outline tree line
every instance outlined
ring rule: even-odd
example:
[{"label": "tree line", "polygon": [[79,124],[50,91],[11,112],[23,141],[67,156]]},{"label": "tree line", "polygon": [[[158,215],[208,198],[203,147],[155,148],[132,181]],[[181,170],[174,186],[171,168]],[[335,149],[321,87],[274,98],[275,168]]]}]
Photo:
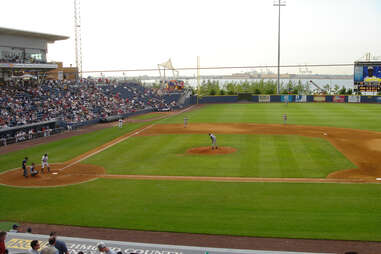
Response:
[{"label": "tree line", "polygon": [[[217,80],[210,80],[206,81],[204,80],[201,84],[199,88],[192,88],[194,93],[202,96],[213,95],[235,95],[243,93],[258,94],[276,94],[277,90],[277,82],[273,80],[245,81],[229,82],[222,84]],[[306,82],[303,83],[301,80],[295,81],[291,80],[287,82],[282,82],[280,86],[280,94],[302,94],[309,95],[319,93],[319,91],[310,85]],[[332,86],[327,84],[321,88],[326,90],[328,95],[338,94],[339,95],[349,95],[353,94],[353,90],[345,87],[340,87],[336,84]]]}]

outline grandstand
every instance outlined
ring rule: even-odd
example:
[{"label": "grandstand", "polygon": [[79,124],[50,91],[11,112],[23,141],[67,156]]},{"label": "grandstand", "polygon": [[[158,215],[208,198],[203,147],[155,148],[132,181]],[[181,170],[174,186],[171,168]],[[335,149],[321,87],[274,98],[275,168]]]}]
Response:
[{"label": "grandstand", "polygon": [[[7,140],[6,144],[31,139],[32,137],[49,135],[67,128],[71,129],[86,125],[98,123],[102,120],[109,121],[127,117],[133,114],[153,111],[172,110],[179,107],[178,103],[186,95],[179,93],[162,94],[158,89],[147,88],[137,83],[123,83],[99,84],[93,80],[83,79],[79,81],[41,80],[6,80],[0,90],[0,137]],[[44,130],[50,130],[46,134]],[[32,132],[32,136],[26,135]]]}]

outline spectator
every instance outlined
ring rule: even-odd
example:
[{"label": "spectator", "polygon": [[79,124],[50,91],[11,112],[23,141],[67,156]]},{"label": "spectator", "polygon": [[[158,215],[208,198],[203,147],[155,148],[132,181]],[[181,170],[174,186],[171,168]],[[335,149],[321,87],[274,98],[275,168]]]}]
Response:
[{"label": "spectator", "polygon": [[32,139],[33,137],[33,129],[30,129],[28,133],[29,135],[29,139]]},{"label": "spectator", "polygon": [[58,254],[69,254],[67,247],[65,242],[56,239],[56,232],[51,232],[50,235],[50,241],[51,239],[53,243],[51,244],[58,250]]},{"label": "spectator", "polygon": [[8,232],[16,233],[19,232],[19,225],[15,224],[11,227],[13,228]]},{"label": "spectator", "polygon": [[54,246],[55,241],[55,237],[54,239],[49,239],[49,245],[43,249],[41,250],[41,254],[58,254],[59,252]]},{"label": "spectator", "polygon": [[117,254],[114,251],[107,247],[106,246],[103,242],[98,243],[97,245],[99,252],[102,252],[106,254]]},{"label": "spectator", "polygon": [[5,242],[6,237],[7,233],[3,231],[1,231],[0,234],[0,254],[4,254],[6,253]]},{"label": "spectator", "polygon": [[7,146],[7,139],[8,138],[4,137],[2,139],[3,146]]},{"label": "spectator", "polygon": [[31,240],[30,246],[31,244],[31,249],[28,250],[28,254],[40,254],[40,252],[38,250],[40,249],[40,245],[38,241],[39,240],[33,240],[32,242]]}]

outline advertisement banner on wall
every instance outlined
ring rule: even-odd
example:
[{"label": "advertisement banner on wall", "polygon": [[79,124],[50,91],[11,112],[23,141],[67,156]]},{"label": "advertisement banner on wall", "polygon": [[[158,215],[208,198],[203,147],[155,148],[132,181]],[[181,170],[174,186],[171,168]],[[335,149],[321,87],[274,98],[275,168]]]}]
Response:
[{"label": "advertisement banner on wall", "polygon": [[350,95],[349,97],[348,95],[348,102],[351,103],[360,103],[361,97],[359,96],[354,95]]},{"label": "advertisement banner on wall", "polygon": [[316,102],[326,102],[326,96],[324,95],[314,95],[313,97],[313,101]]},{"label": "advertisement banner on wall", "polygon": [[379,96],[375,97],[376,104],[377,103],[381,103],[381,97]]},{"label": "advertisement banner on wall", "polygon": [[289,102],[293,102],[294,96],[292,95],[281,95],[281,102],[285,102],[285,103]]},{"label": "advertisement banner on wall", "polygon": [[295,102],[307,102],[307,96],[305,95],[296,95],[295,100]]},{"label": "advertisement banner on wall", "polygon": [[333,96],[333,102],[340,103],[344,103],[345,101],[345,96]]},{"label": "advertisement banner on wall", "polygon": [[259,95],[259,99],[258,97],[259,102],[270,102],[270,95]]}]

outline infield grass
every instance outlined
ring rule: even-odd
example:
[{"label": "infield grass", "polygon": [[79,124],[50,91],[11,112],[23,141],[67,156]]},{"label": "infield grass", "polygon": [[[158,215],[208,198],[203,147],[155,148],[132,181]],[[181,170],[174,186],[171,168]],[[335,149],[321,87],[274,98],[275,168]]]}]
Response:
[{"label": "infield grass", "polygon": [[294,177],[309,178],[326,177],[329,173],[339,170],[352,168],[356,167],[339,152],[327,141],[323,139],[289,135],[218,135],[218,145],[234,147],[238,150],[234,153],[221,155],[199,155],[186,153],[187,149],[209,145],[210,141],[208,135],[180,135],[170,134],[168,135],[146,136],[133,137],[110,148],[84,161],[84,162],[99,165],[105,167],[108,173],[115,174],[171,175],[182,176],[224,176],[247,177]]},{"label": "infield grass", "polygon": [[184,116],[187,116],[189,123],[246,123],[283,124],[283,114],[288,114],[288,124],[325,126],[372,130],[381,131],[381,105],[375,104],[360,104],[328,103],[291,103],[287,105],[283,103],[257,104],[221,104],[205,105],[199,109],[181,114],[168,119],[161,120],[160,123],[183,123]]},{"label": "infield grass", "polygon": [[116,138],[140,127],[150,124],[151,123],[130,123],[122,128],[118,128],[114,127],[103,129],[89,133],[71,137],[48,143],[34,146],[26,149],[8,153],[6,154],[0,155],[0,172],[17,167],[21,167],[21,162],[26,155],[29,159],[28,164],[29,165],[33,162],[40,165],[42,155],[48,152],[49,158],[49,163],[63,162],[75,157]]},{"label": "infield grass", "polygon": [[381,221],[378,216],[381,209],[381,184],[321,184],[299,183],[239,183],[168,181],[146,181],[115,179],[100,179],[86,184],[63,187],[35,189],[15,188],[0,186],[1,200],[0,213],[3,220],[13,221],[131,229],[233,235],[249,236],[360,240],[381,241]]}]

